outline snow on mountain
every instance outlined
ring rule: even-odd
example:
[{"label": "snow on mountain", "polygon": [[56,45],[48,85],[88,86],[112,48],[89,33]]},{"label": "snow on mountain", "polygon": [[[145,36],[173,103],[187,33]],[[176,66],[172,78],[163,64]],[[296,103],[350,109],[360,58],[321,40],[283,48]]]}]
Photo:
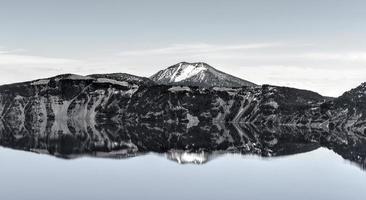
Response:
[{"label": "snow on mountain", "polygon": [[95,79],[94,78],[80,75],[74,74],[62,74],[53,77],[42,79],[40,79],[28,82],[20,83],[15,83],[18,84],[26,84],[30,83],[32,85],[37,86],[44,85],[48,85],[52,79],[52,81],[54,81],[69,80],[79,81],[83,80],[87,80],[91,81]]},{"label": "snow on mountain", "polygon": [[211,87],[216,87],[214,86],[223,87],[233,87],[252,86],[256,86],[255,84],[245,80],[233,76],[220,71],[216,69],[205,63],[200,62],[198,63],[192,63],[182,62],[162,70],[150,77],[152,80],[159,84],[172,85],[184,85],[188,86]]},{"label": "snow on mountain", "polygon": [[171,78],[171,81],[177,82],[182,81],[186,79],[196,75],[199,74],[199,73],[207,70],[208,69],[204,67],[203,64],[197,65],[190,65],[192,64],[185,65],[181,63],[180,62],[178,69],[176,70],[175,71]]},{"label": "snow on mountain", "polygon": [[88,75],[88,77],[96,78],[101,80],[106,79],[122,82],[127,82],[132,83],[137,85],[141,85],[150,86],[155,85],[154,81],[150,80],[150,79],[145,77],[141,77],[125,73],[113,73],[109,74],[96,74]]}]

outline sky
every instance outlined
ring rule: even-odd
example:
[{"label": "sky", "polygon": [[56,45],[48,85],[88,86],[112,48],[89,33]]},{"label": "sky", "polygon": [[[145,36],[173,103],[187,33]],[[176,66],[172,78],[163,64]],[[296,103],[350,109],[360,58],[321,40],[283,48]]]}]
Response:
[{"label": "sky", "polygon": [[358,0],[278,0],[274,1],[262,0],[233,0],[229,1],[209,0],[145,0],[31,0],[0,0],[0,84],[5,84],[47,77],[63,73],[74,73],[84,75],[97,73],[123,72],[148,77],[162,69],[182,61],[191,62],[205,62],[218,69],[244,79],[260,84],[268,84],[293,87],[312,90],[328,96],[338,96],[366,81],[366,1]]}]

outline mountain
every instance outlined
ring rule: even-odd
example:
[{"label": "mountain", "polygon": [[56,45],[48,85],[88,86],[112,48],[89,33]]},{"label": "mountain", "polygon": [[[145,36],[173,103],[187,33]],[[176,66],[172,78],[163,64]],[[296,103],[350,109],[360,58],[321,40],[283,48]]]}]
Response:
[{"label": "mountain", "polygon": [[[285,125],[322,128],[333,127],[341,127],[355,128],[349,125],[355,122],[354,115],[360,125],[356,131],[363,131],[363,119],[359,113],[345,112],[341,116],[338,111],[344,111],[344,106],[338,106],[337,101],[329,100],[314,92],[291,88],[266,85],[255,87],[229,88],[206,88],[183,86],[153,85],[149,86],[143,85],[137,85],[135,80],[98,78],[68,74],[29,82],[0,86],[0,118],[13,124],[20,129],[30,123],[38,124],[45,129],[47,121],[56,121],[57,126],[50,127],[63,132],[68,132],[70,123],[91,123],[95,125],[107,123],[121,123],[125,122],[144,123],[163,123],[167,124],[178,123],[191,128],[203,123],[246,123],[269,126]],[[345,103],[350,106],[354,103],[352,99]]]},{"label": "mountain", "polygon": [[216,69],[205,63],[200,62],[198,63],[192,63],[182,62],[162,70],[150,77],[154,81],[159,84],[172,85],[184,85],[188,86],[211,87],[233,87],[252,86],[256,86],[256,84],[250,82],[233,76],[220,71]]},{"label": "mountain", "polygon": [[27,82],[0,86],[0,119],[12,123],[19,128],[25,127],[29,123],[35,123],[44,128],[46,121],[56,121],[59,126],[51,127],[67,133],[69,123],[78,123],[82,121],[95,124],[106,123],[136,122],[141,123],[164,123],[168,124],[179,123],[188,127],[194,127],[202,123],[246,123],[269,126],[285,125],[324,128],[336,128],[350,130],[364,134],[366,128],[366,110],[365,106],[366,83],[346,93],[339,98],[331,99],[322,96],[314,92],[292,88],[265,85],[253,87],[243,87],[235,88],[221,87],[203,88],[199,87],[159,85],[146,78],[125,74],[104,74],[85,76],[70,74],[65,74],[54,77]]},{"label": "mountain", "polygon": [[[306,144],[314,142],[340,153],[345,157],[360,163],[365,161],[364,148],[366,132],[366,83],[334,99],[328,98],[311,91],[267,85],[252,87],[215,87],[205,88],[193,86],[161,85],[153,83],[148,79],[125,74],[111,74],[83,76],[72,74],[65,74],[58,76],[26,82],[0,86],[0,140],[1,145],[12,146],[15,141],[17,148],[26,149],[23,145],[30,145],[29,149],[42,151],[46,149],[51,153],[74,154],[115,151],[123,156],[151,151],[158,152],[167,152],[171,150],[198,151],[235,151],[265,155],[280,155],[284,145],[288,148],[285,152],[312,149],[312,145],[305,148]],[[183,163],[204,163],[207,159],[199,154],[172,153],[168,158]],[[247,131],[246,125],[259,127],[260,130]],[[287,146],[287,142],[292,142],[302,145]],[[284,129],[289,131],[278,131]]]},{"label": "mountain", "polygon": [[[155,85],[149,86],[135,84],[135,80],[118,79],[98,78],[67,74],[45,79],[8,85],[0,86],[0,119],[8,122],[20,129],[35,123],[44,130],[48,128],[66,133],[72,131],[68,128],[72,123],[79,124],[77,129],[82,129],[84,124],[92,123],[94,127],[99,124],[131,122],[138,123],[163,123],[167,124],[178,123],[188,127],[194,127],[204,122],[217,123],[250,123],[264,125],[272,125],[289,124],[297,126],[325,126],[329,122],[323,119],[321,115],[313,115],[325,100],[322,96],[314,92],[290,88],[265,85],[258,87],[226,88],[205,88],[182,86]],[[58,124],[50,127],[46,123]]]}]

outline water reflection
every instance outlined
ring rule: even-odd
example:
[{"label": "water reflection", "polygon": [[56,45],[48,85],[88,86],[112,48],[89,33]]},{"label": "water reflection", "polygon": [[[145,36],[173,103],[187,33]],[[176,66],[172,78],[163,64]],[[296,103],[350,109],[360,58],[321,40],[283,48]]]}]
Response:
[{"label": "water reflection", "polygon": [[0,145],[11,148],[52,155],[57,157],[70,159],[85,156],[116,158],[127,158],[142,155],[149,152],[166,153],[167,158],[181,164],[189,163],[200,164],[206,163],[221,154],[229,153],[252,154],[267,157],[290,155],[311,151],[323,146],[333,150],[344,158],[358,164],[363,168],[366,166],[365,160],[366,156],[366,140],[363,135],[343,130],[331,130],[300,128],[288,126],[272,127],[259,127],[247,124],[223,124],[201,123],[197,126],[191,127],[184,124],[129,123],[113,124],[106,123],[92,124],[71,121],[61,124],[56,121],[47,122],[27,123],[23,126],[2,121],[0,125]]}]

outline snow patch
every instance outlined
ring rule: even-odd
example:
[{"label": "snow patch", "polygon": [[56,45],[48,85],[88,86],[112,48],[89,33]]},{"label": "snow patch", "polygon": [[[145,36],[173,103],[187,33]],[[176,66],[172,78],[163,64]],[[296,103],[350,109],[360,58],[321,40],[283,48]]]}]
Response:
[{"label": "snow patch", "polygon": [[22,100],[24,98],[22,96],[18,95],[17,94],[14,98],[14,100]]},{"label": "snow patch", "polygon": [[167,89],[172,92],[187,91],[191,91],[191,89],[189,87],[185,86],[175,86],[173,87],[169,88],[171,89]]},{"label": "snow patch", "polygon": [[267,144],[271,146],[273,146],[277,144],[278,143],[278,139],[276,138],[274,138],[274,139],[270,141],[266,141]]},{"label": "snow patch", "polygon": [[99,83],[107,83],[123,86],[128,87],[129,85],[129,83],[125,81],[119,81],[111,79],[105,78],[98,78],[97,81]]},{"label": "snow patch", "polygon": [[268,105],[276,109],[279,107],[278,103],[274,101],[272,101],[265,104]]},{"label": "snow patch", "polygon": [[201,72],[207,70],[203,65],[199,66],[195,66],[190,64],[186,65],[183,65],[181,63],[174,73],[171,78],[171,81],[174,82],[179,82],[189,78],[196,75]]},{"label": "snow patch", "polygon": [[192,115],[188,113],[187,112],[187,117],[188,121],[187,128],[190,128],[198,125],[200,121],[199,121],[198,117]]},{"label": "snow patch", "polygon": [[62,79],[73,80],[93,80],[93,78],[79,75],[74,74],[70,74],[70,75],[60,78],[56,79],[56,81],[58,81]]},{"label": "snow patch", "polygon": [[213,87],[213,90],[221,92],[226,92],[230,95],[236,95],[240,90],[241,89],[235,88],[219,87]]},{"label": "snow patch", "polygon": [[31,85],[47,85],[48,84],[50,80],[48,79],[42,79],[31,83]]},{"label": "snow patch", "polygon": [[132,89],[131,89],[125,92],[125,94],[129,95],[131,97],[136,91],[137,93],[138,88],[134,88]]},{"label": "snow patch", "polygon": [[241,97],[244,98],[241,101],[241,105],[238,112],[234,118],[232,122],[234,122],[235,123],[240,121],[242,116],[243,116],[244,113],[248,110],[251,105],[252,102],[257,100],[256,97],[252,97],[248,94],[245,95]]}]

